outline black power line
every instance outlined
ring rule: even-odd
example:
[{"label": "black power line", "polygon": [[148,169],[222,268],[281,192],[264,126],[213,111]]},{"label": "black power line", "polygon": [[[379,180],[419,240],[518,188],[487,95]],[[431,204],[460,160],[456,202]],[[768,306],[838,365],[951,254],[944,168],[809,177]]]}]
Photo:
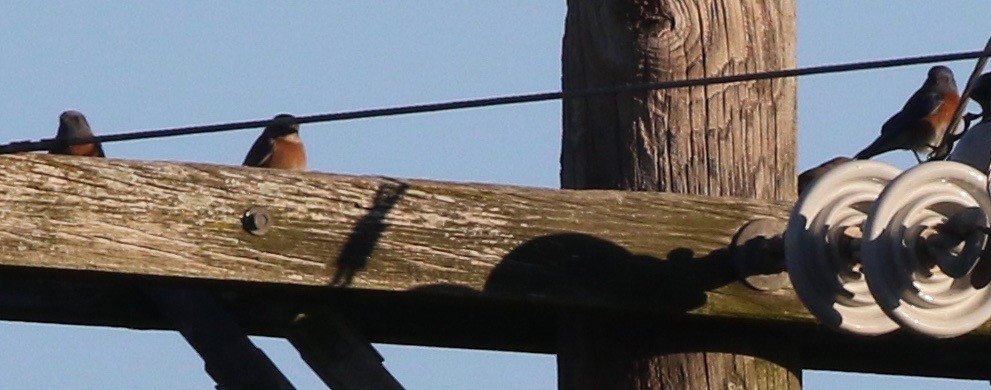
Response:
[{"label": "black power line", "polygon": [[[311,115],[297,117],[297,122],[303,124],[400,115],[538,102],[568,98],[578,98],[602,95],[701,86],[822,74],[835,73],[974,59],[991,56],[991,51],[970,51],[942,54],[811,67],[734,75],[606,87],[575,91],[561,91],[507,96],[385,108]],[[141,131],[97,136],[93,138],[66,140],[71,145],[95,142],[113,142],[239,130],[264,127],[271,123],[270,119],[258,120],[157,130]],[[55,144],[55,139],[43,139],[38,141],[21,141],[0,145],[0,154],[47,150]]]}]

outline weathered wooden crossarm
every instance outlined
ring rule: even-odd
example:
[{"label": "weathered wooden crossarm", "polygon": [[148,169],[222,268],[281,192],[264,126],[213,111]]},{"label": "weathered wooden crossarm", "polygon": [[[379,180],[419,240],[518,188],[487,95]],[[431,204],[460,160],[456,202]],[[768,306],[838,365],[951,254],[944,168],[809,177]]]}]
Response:
[{"label": "weathered wooden crossarm", "polygon": [[[332,175],[222,166],[53,157],[45,155],[15,155],[0,157],[0,265],[316,286],[335,286],[383,291],[431,290],[496,297],[527,297],[573,304],[738,317],[810,320],[791,293],[755,293],[735,283],[724,248],[738,228],[755,217],[785,218],[787,204],[739,199],[608,191],[568,191],[504,186]],[[266,207],[273,221],[271,230],[260,236],[249,234],[242,228],[241,215],[252,206]]]},{"label": "weathered wooden crossarm", "polygon": [[[783,339],[803,345],[805,367],[979,378],[991,370],[991,364],[981,357],[990,344],[986,327],[961,340],[927,340],[905,334],[875,338],[841,335],[818,327],[791,291],[757,292],[736,283],[725,248],[738,228],[755,217],[786,219],[789,204],[741,199],[608,191],[572,191],[293,172],[196,164],[158,163],[29,155],[0,156],[0,277],[0,319],[163,329],[172,329],[136,291],[148,285],[197,286],[217,293],[249,333],[286,337],[296,313],[345,310],[360,332],[376,342],[547,352],[555,351],[556,320],[567,313],[590,310],[638,320],[637,325],[707,332],[701,339],[764,343],[771,353]],[[242,213],[255,206],[265,207],[274,223],[264,235],[251,235],[242,228]],[[715,346],[684,346],[690,349],[733,348],[732,341]]]}]

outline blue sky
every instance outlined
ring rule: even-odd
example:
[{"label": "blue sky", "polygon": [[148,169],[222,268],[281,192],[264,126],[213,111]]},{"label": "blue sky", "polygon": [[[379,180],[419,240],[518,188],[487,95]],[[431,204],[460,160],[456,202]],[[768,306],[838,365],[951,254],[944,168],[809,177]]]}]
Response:
[{"label": "blue sky", "polygon": [[[565,1],[419,2],[389,0],[376,2],[342,1],[301,1],[288,5],[224,2],[32,2],[6,3],[0,17],[0,94],[0,142],[53,136],[60,111],[73,108],[84,112],[98,133],[268,118],[280,112],[309,114],[560,89],[560,49],[565,10]],[[303,126],[313,171],[558,187],[560,128],[560,102],[534,104]],[[196,389],[213,386],[196,354],[174,333],[0,322],[0,388],[101,388]],[[986,17],[991,9],[987,0],[920,0],[799,0],[799,62],[802,66],[979,49],[991,33]],[[922,82],[928,65],[804,78],[799,81],[799,166],[804,169],[837,155],[851,155],[877,135],[880,126]],[[552,389],[556,387],[554,356],[381,345],[389,369],[410,389]],[[258,131],[247,131],[105,145],[108,155],[121,158],[239,164]],[[987,388],[986,382],[806,372],[806,388]],[[319,388],[320,384],[287,343],[279,340],[255,338],[300,388]],[[913,160],[909,151],[882,156],[881,160],[905,167]],[[949,63],[962,84],[974,63]]]}]

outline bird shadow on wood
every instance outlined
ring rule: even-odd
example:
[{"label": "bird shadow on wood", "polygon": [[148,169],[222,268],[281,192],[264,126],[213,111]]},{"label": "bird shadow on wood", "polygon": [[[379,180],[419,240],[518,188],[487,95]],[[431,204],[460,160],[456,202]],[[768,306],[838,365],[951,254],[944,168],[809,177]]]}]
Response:
[{"label": "bird shadow on wood", "polygon": [[355,275],[367,266],[367,262],[383,233],[389,225],[384,222],[387,215],[403,196],[409,185],[399,181],[388,179],[378,189],[375,194],[371,206],[368,211],[356,224],[335,261],[336,271],[330,285],[342,287],[352,284]]},{"label": "bird shadow on wood", "polygon": [[664,259],[632,253],[616,243],[589,235],[577,233],[562,233],[535,238],[517,247],[504,257],[491,273],[483,291],[504,295],[550,298],[578,303],[601,304],[621,308],[625,302],[631,308],[654,307],[661,311],[686,312],[706,304],[706,292],[733,282],[736,278],[727,249],[722,249],[699,256],[690,249],[680,248],[670,251]]}]

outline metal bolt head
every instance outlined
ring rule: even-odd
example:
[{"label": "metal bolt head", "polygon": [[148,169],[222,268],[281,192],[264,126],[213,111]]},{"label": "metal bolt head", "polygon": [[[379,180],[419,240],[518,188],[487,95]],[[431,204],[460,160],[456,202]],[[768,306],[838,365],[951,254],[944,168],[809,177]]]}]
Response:
[{"label": "metal bolt head", "polygon": [[253,235],[261,236],[268,232],[274,222],[267,208],[260,206],[254,206],[247,210],[243,215],[241,219],[242,225],[245,231]]}]

